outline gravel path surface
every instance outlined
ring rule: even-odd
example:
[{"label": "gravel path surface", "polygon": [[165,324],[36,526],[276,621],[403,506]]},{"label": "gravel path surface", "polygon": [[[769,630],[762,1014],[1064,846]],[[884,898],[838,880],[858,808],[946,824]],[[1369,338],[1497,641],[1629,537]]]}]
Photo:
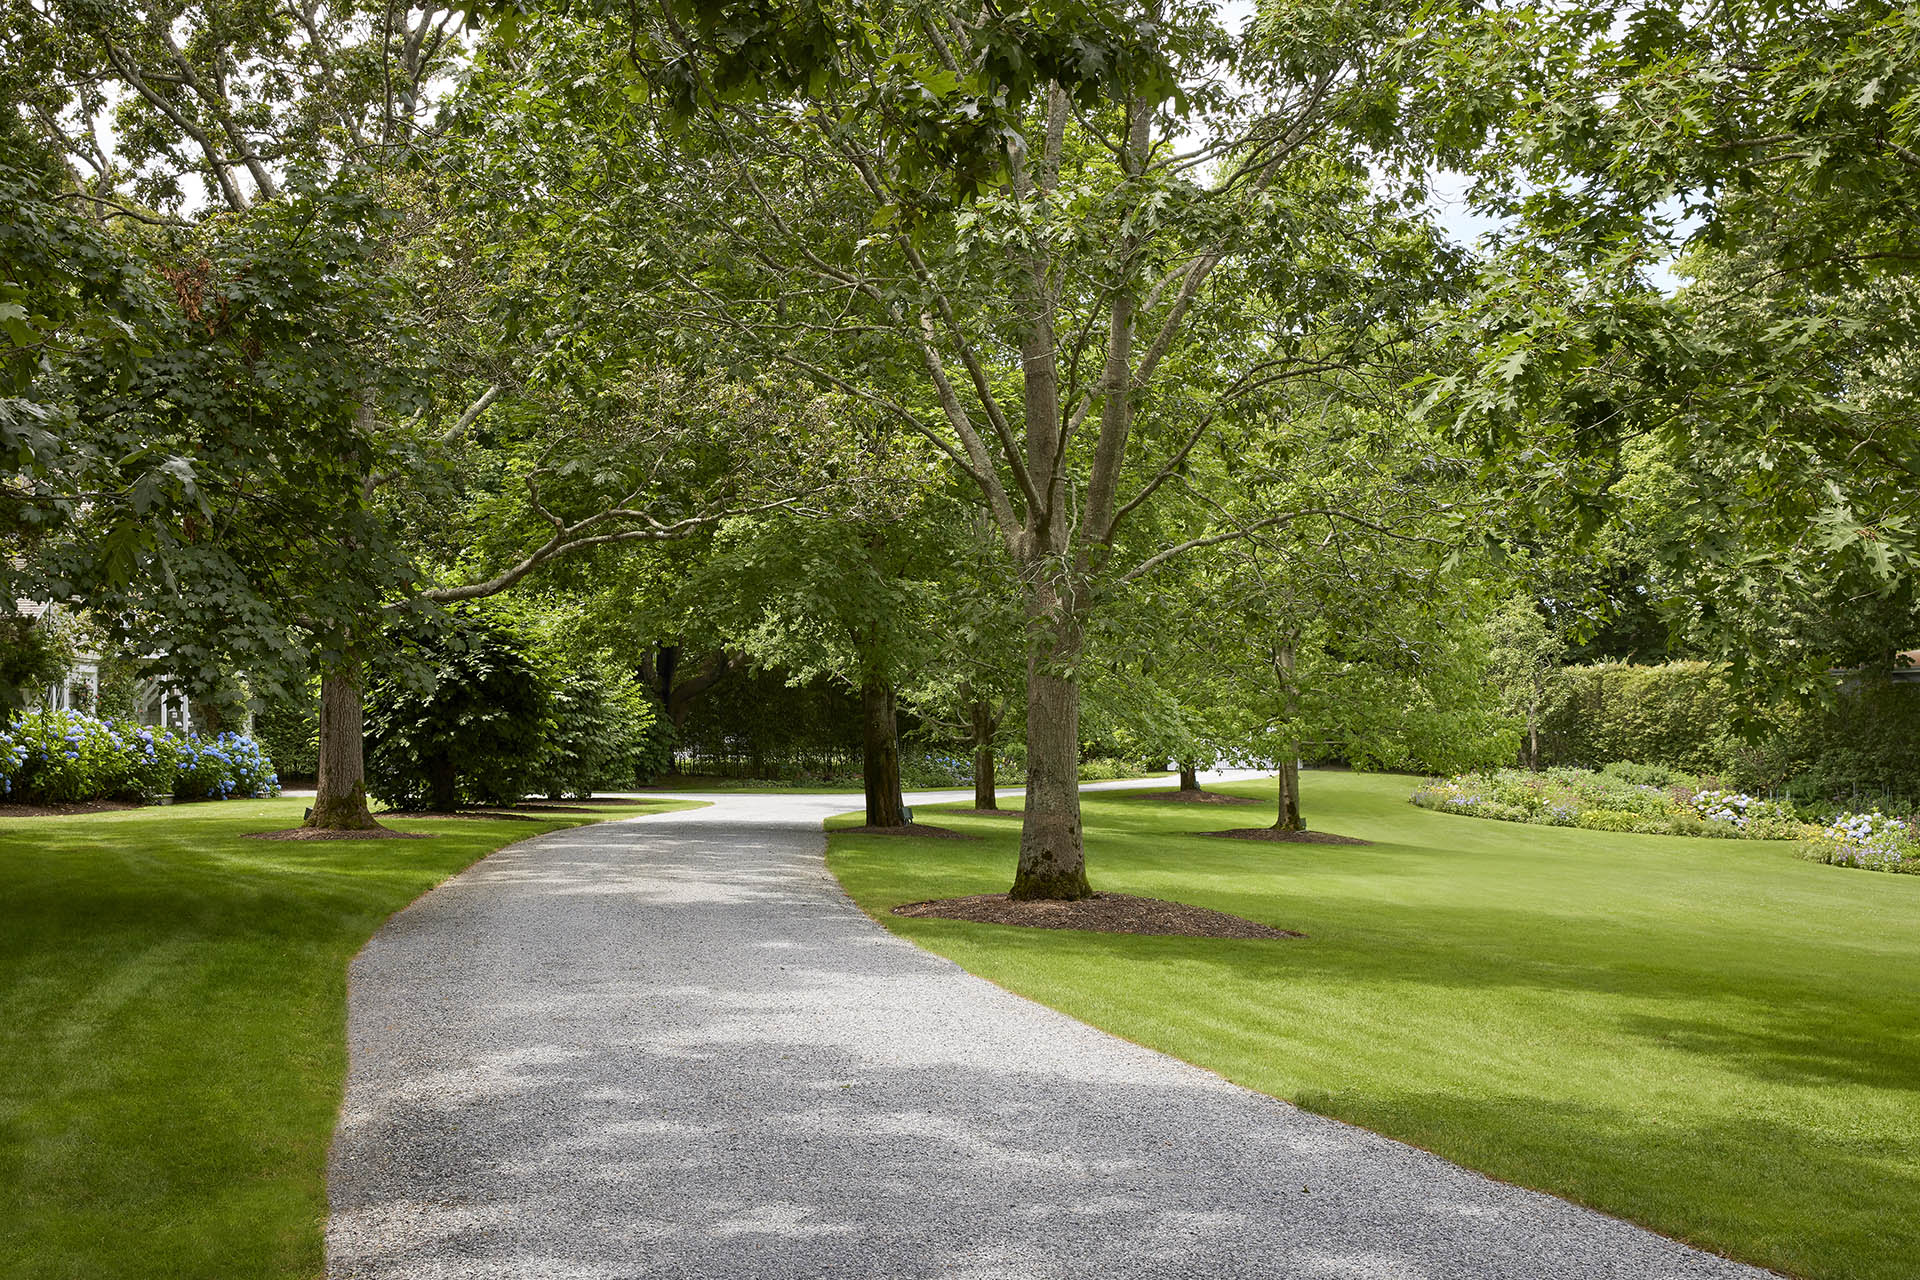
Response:
[{"label": "gravel path surface", "polygon": [[1487,1180],[1424,1153],[1274,1101],[1020,999],[886,933],[849,903],[823,866],[820,818],[850,808],[850,797],[718,795],[714,807],[558,832],[502,850],[396,916],[356,959],[350,980],[350,1081],[330,1164],[329,1274],[338,1277],[578,1278],[659,1277],[767,1278],[1354,1277],[1660,1280],[1764,1275],[1554,1199]]}]

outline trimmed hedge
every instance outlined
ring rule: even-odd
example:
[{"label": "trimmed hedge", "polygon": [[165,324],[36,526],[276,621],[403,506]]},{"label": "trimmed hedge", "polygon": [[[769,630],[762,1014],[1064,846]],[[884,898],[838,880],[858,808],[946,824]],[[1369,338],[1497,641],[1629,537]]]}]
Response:
[{"label": "trimmed hedge", "polygon": [[1724,762],[1719,748],[1735,710],[1733,696],[1710,663],[1684,662],[1655,666],[1605,665],[1564,669],[1553,708],[1542,720],[1542,762],[1594,768],[1616,760],[1660,765],[1691,773],[1719,773]]},{"label": "trimmed hedge", "polygon": [[1837,800],[1862,795],[1910,798],[1920,791],[1920,684],[1857,679],[1840,686],[1833,706],[1819,709],[1778,704],[1761,712],[1769,731],[1750,741],[1735,726],[1741,695],[1726,685],[1717,666],[1699,662],[1678,662],[1652,666],[1609,664],[1565,669],[1541,725],[1542,764],[1593,767],[1625,760],[1718,778],[1741,790]]}]

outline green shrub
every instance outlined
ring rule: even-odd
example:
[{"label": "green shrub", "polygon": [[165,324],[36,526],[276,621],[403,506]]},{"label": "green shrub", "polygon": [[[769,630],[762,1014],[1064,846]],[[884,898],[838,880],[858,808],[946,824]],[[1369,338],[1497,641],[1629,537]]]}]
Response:
[{"label": "green shrub", "polygon": [[369,685],[366,707],[368,792],[398,809],[450,809],[461,803],[516,804],[530,791],[550,727],[551,695],[510,632],[472,615],[457,615],[443,626],[418,630],[407,643],[425,679],[415,683],[384,677]]},{"label": "green shrub", "polygon": [[651,738],[654,708],[635,680],[618,672],[590,667],[564,673],[553,683],[549,728],[531,771],[531,789],[552,796],[587,796],[600,789],[624,789],[634,786]]},{"label": "green shrub", "polygon": [[1920,684],[1871,679],[1855,679],[1838,688],[1831,708],[1785,708],[1772,717],[1774,731],[1751,743],[1730,734],[1721,745],[1727,781],[1747,789],[1788,792],[1802,800],[1832,802],[1841,812],[1869,808],[1876,801],[1903,808],[1914,805],[1920,772]]},{"label": "green shrub", "polygon": [[1096,757],[1082,761],[1078,768],[1078,778],[1085,782],[1115,780],[1137,776],[1137,769],[1131,764],[1121,760],[1107,757]]},{"label": "green shrub", "polygon": [[658,696],[643,686],[642,690],[649,719],[648,730],[635,750],[633,762],[634,782],[644,785],[673,770],[677,737],[674,726]]},{"label": "green shrub", "polygon": [[900,761],[900,775],[903,788],[909,790],[949,789],[970,786],[973,780],[973,763],[970,756],[954,752],[933,750],[903,751]]},{"label": "green shrub", "polygon": [[1562,669],[1541,724],[1542,760],[1548,764],[1593,767],[1628,782],[1670,786],[1680,774],[1708,775],[1749,793],[1788,793],[1800,801],[1825,800],[1840,809],[1860,808],[1863,801],[1883,796],[1889,803],[1914,801],[1920,772],[1920,683],[1898,683],[1876,678],[1854,678],[1836,687],[1831,706],[1776,705],[1761,709],[1765,730],[1755,737],[1744,736],[1735,713],[1746,700],[1725,684],[1720,668],[1707,663],[1679,662],[1653,666],[1610,664]]},{"label": "green shrub", "polygon": [[71,664],[72,648],[65,635],[37,619],[14,613],[11,593],[0,602],[0,726],[6,725],[29,707],[45,687],[61,680]]},{"label": "green shrub", "polygon": [[1666,788],[1678,785],[1689,784],[1692,780],[1677,770],[1658,764],[1643,764],[1626,761],[1614,761],[1603,766],[1599,772],[1604,775],[1630,784]]},{"label": "green shrub", "polygon": [[1633,812],[1600,808],[1593,808],[1581,812],[1577,819],[1577,825],[1584,829],[1620,832],[1633,832],[1641,829],[1644,820],[1650,828],[1655,825]]},{"label": "green shrub", "polygon": [[1732,719],[1734,699],[1715,666],[1706,663],[1682,662],[1651,666],[1616,664],[1569,668],[1562,672],[1560,695],[1542,722],[1542,753],[1545,761],[1594,767],[1610,761],[1633,761],[1696,773],[1716,771],[1721,761],[1716,742]]}]

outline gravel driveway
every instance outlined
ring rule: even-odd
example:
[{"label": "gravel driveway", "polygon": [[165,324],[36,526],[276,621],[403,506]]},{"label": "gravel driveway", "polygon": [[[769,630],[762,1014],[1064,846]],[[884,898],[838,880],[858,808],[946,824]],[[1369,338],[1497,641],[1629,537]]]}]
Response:
[{"label": "gravel driveway", "polygon": [[395,916],[352,965],[349,1084],[330,1163],[329,1273],[335,1277],[718,1278],[1366,1277],[1661,1278],[1765,1276],[1555,1199],[1493,1182],[1411,1148],[1288,1106],[1020,999],[886,933],[849,903],[823,866],[820,818],[856,805],[858,798],[717,796],[714,807],[558,832],[502,850]]}]

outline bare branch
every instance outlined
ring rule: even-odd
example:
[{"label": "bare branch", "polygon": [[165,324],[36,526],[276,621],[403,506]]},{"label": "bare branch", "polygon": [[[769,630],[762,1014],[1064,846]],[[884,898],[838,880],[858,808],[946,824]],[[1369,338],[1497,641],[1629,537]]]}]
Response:
[{"label": "bare branch", "polygon": [[[665,541],[686,537],[726,519],[794,505],[798,499],[789,498],[750,507],[702,514],[663,524],[646,513],[624,508],[607,509],[572,525],[563,525],[552,538],[505,570],[488,579],[456,587],[438,588],[421,593],[421,599],[438,603],[451,603],[488,597],[504,591],[540,567],[560,557],[587,548],[634,541]],[[645,521],[644,526],[594,534],[589,531],[620,519]]]}]

